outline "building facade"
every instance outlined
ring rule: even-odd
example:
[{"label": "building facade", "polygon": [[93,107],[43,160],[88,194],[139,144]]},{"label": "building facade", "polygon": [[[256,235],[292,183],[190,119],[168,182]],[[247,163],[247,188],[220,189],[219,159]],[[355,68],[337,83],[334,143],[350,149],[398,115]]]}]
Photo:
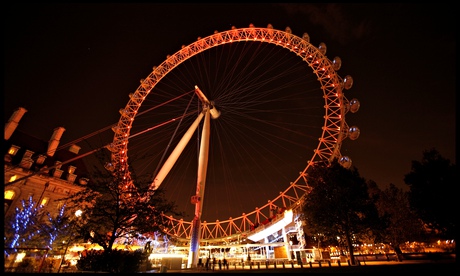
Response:
[{"label": "building facade", "polygon": [[42,205],[44,211],[50,213],[53,217],[58,214],[61,206],[66,203],[62,199],[83,189],[89,180],[89,173],[83,160],[77,158],[80,147],[74,144],[60,146],[60,139],[66,129],[58,126],[51,135],[49,141],[44,141],[16,129],[23,115],[28,111],[20,106],[13,114],[5,126],[5,134],[3,151],[4,157],[4,213],[5,217],[15,212],[16,207],[22,208],[22,202],[32,197],[37,206]]}]

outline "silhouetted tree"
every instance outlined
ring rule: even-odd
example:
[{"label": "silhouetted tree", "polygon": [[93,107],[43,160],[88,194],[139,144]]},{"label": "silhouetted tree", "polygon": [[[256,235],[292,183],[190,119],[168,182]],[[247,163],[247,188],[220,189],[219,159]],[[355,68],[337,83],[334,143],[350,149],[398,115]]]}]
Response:
[{"label": "silhouetted tree", "polygon": [[362,233],[367,233],[371,228],[372,222],[377,216],[377,212],[375,206],[369,196],[365,179],[361,177],[355,167],[348,169],[339,164],[337,160],[333,160],[330,165],[323,163],[318,163],[313,166],[307,177],[307,182],[311,189],[304,202],[303,211],[305,217],[307,232],[314,233],[328,239],[335,239],[339,237],[346,243],[349,251],[351,263],[355,264],[353,253],[353,237]]},{"label": "silhouetted tree", "polygon": [[457,169],[456,165],[451,163],[449,159],[443,158],[436,149],[432,149],[423,151],[422,161],[412,161],[412,165],[411,172],[405,175],[404,182],[410,187],[409,196],[410,205],[420,217],[431,231],[437,238],[456,239],[456,225],[457,215],[452,211],[458,209],[458,195],[457,191],[458,181]]},{"label": "silhouetted tree", "polygon": [[[135,189],[129,189],[125,180],[125,173],[116,169],[113,171],[108,171],[98,170],[98,175],[93,175],[91,183],[82,191],[70,197],[73,205],[85,205],[82,215],[82,220],[85,224],[78,228],[85,231],[85,237],[92,242],[100,245],[107,251],[111,251],[115,240],[124,238],[128,239],[141,234],[163,230],[164,223],[162,214],[171,214],[178,215],[175,204],[166,200],[164,196],[164,191],[160,188],[154,191],[150,191],[150,196],[146,196],[147,185],[138,184],[139,186]],[[133,181],[143,181],[138,179],[133,179]]]},{"label": "silhouetted tree", "polygon": [[167,201],[161,188],[154,190],[150,190],[149,179],[136,178],[133,174],[132,179],[134,186],[127,182],[125,172],[119,168],[113,168],[113,170],[102,170],[98,167],[95,167],[90,181],[85,189],[69,197],[69,205],[76,209],[78,205],[83,212],[80,220],[81,224],[75,227],[82,239],[100,245],[104,250],[104,256],[99,260],[107,260],[107,264],[99,264],[99,268],[104,271],[117,272],[120,268],[109,264],[108,260],[112,260],[117,252],[112,253],[115,243],[128,243],[134,239],[142,239],[147,234],[157,232],[164,232],[167,221],[162,215],[182,215],[176,211],[176,205],[172,202]]},{"label": "silhouetted tree", "polygon": [[408,198],[408,193],[403,191],[402,189],[398,189],[394,184],[390,184],[386,190],[374,189],[373,197],[379,214],[379,223],[374,225],[374,233],[378,233],[378,237],[379,241],[393,248],[399,261],[402,261],[402,256],[401,245],[408,241],[413,241],[420,240],[423,230],[423,225],[421,220],[416,213],[411,210]]},{"label": "silhouetted tree", "polygon": [[48,211],[46,214],[48,219],[41,224],[40,225],[40,238],[43,243],[49,246],[53,253],[56,254],[58,250],[62,249],[68,244],[70,240],[72,240],[75,233],[71,231],[73,220],[74,214],[69,214],[66,210],[66,205],[64,204],[60,209],[58,213],[53,217]]}]

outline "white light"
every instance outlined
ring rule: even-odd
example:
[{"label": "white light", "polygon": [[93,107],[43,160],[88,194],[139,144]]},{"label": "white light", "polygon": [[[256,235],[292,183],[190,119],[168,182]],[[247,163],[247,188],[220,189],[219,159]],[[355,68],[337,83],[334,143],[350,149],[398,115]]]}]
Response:
[{"label": "white light", "polygon": [[25,257],[26,253],[22,252],[23,253],[18,253],[14,262],[16,263],[18,262],[22,262],[24,257]]},{"label": "white light", "polygon": [[249,235],[248,238],[249,239],[255,242],[259,241],[283,228],[293,222],[293,214],[292,210],[286,210],[283,214],[283,218],[275,222],[273,222],[268,226],[259,226],[261,230]]}]

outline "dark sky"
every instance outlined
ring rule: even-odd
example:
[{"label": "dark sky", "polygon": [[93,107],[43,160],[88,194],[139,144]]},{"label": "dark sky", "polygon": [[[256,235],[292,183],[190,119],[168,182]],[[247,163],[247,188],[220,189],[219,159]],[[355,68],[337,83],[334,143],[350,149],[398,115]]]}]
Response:
[{"label": "dark sky", "polygon": [[[353,77],[354,85],[346,94],[347,99],[357,98],[361,104],[360,111],[347,117],[347,124],[359,126],[362,135],[356,140],[344,140],[341,153],[350,157],[362,176],[375,181],[383,188],[391,183],[407,188],[403,181],[404,175],[411,171],[411,160],[420,160],[424,149],[436,148],[442,155],[455,163],[456,105],[455,88],[456,54],[454,9],[447,5],[419,4],[15,4],[4,7],[4,122],[8,120],[16,108],[24,107],[28,110],[17,128],[44,140],[49,140],[54,128],[61,126],[66,128],[60,143],[68,143],[116,123],[120,119],[119,109],[125,107],[129,99],[128,95],[137,89],[140,80],[148,76],[154,66],[161,64],[167,56],[202,37],[234,27],[243,28],[251,23],[258,27],[265,27],[271,23],[275,29],[284,30],[288,25],[296,36],[302,36],[303,32],[309,33],[312,45],[327,44],[327,56],[331,59],[338,55],[344,63],[338,73],[342,77],[349,75]],[[110,131],[91,142],[93,147],[110,143],[114,133]],[[243,198],[247,192],[243,189],[235,198]],[[259,204],[244,199],[251,206],[251,210]],[[248,175],[254,183],[261,179]]]}]

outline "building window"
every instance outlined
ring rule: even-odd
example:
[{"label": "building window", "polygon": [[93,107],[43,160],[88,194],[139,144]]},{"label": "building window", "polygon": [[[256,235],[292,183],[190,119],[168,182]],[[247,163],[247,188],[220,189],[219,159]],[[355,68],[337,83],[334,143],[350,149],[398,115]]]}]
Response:
[{"label": "building window", "polygon": [[5,200],[12,200],[14,198],[15,194],[16,193],[12,190],[7,190],[4,192],[4,196]]},{"label": "building window", "polygon": [[70,146],[69,151],[73,153],[78,154],[80,149],[81,149],[80,147],[74,144]]},{"label": "building window", "polygon": [[68,168],[68,172],[69,174],[73,174],[75,172],[76,168],[75,166],[69,166]]},{"label": "building window", "polygon": [[57,168],[56,168],[53,174],[54,177],[59,178],[62,176],[63,171]]},{"label": "building window", "polygon": [[20,147],[13,145],[12,145],[9,150],[8,153],[9,154],[13,156],[15,156],[19,150],[20,148]]},{"label": "building window", "polygon": [[76,179],[76,175],[74,174],[70,174],[68,175],[67,176],[67,181],[70,183],[74,183],[75,179]]},{"label": "building window", "polygon": [[16,180],[17,179],[17,175],[14,175],[10,177],[9,182],[12,182]]},{"label": "building window", "polygon": [[32,156],[34,152],[29,150],[26,150],[25,155],[24,153],[23,159],[32,159]]},{"label": "building window", "polygon": [[39,165],[43,164],[46,158],[46,156],[41,154],[38,156],[36,163],[37,161],[37,164],[41,164]]},{"label": "building window", "polygon": [[29,150],[27,150],[23,157],[21,161],[20,166],[27,169],[30,169],[33,163],[32,156],[34,152]]},{"label": "building window", "polygon": [[16,193],[12,190],[6,190],[4,193],[4,213],[5,215],[12,203]]},{"label": "building window", "polygon": [[47,205],[47,204],[49,201],[49,197],[44,197],[41,202],[40,205],[43,206]]}]

